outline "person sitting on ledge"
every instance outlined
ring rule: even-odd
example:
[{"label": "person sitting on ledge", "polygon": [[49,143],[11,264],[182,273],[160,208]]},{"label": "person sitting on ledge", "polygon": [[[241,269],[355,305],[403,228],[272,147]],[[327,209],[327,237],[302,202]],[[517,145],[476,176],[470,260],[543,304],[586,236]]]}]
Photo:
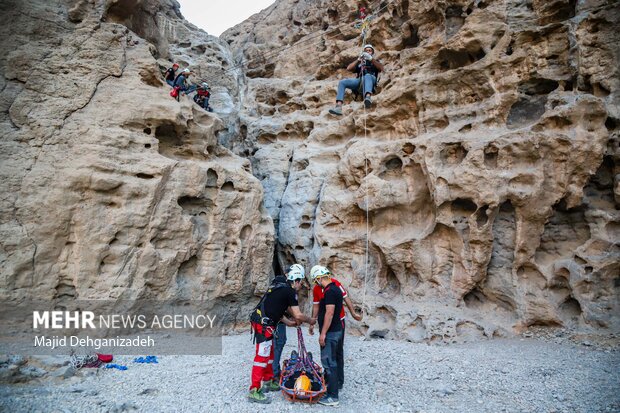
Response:
[{"label": "person sitting on ledge", "polygon": [[166,83],[170,86],[173,87],[176,76],[176,72],[179,68],[179,64],[178,63],[174,63],[171,68],[167,69],[167,70],[164,75]]}]

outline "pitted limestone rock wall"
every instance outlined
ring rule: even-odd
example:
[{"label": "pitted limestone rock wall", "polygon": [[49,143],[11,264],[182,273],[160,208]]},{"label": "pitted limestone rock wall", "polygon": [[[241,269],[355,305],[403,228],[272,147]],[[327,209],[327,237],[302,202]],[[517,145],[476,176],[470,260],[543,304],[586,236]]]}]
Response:
[{"label": "pitted limestone rock wall", "polygon": [[[240,118],[240,138],[227,143],[235,153],[248,154],[265,190],[265,205],[276,224],[280,263],[326,264],[351,290],[353,299],[360,305],[365,292],[369,316],[355,327],[368,334],[417,340],[447,340],[508,334],[530,325],[560,325],[574,328],[619,330],[620,326],[619,140],[620,98],[618,11],[614,1],[425,1],[397,0],[381,2],[282,0],[222,35],[247,65],[247,90]],[[350,76],[343,68],[359,54],[360,39],[353,23],[359,5],[381,13],[373,20],[370,39],[386,67],[372,111],[347,98],[343,118],[332,117],[326,111],[334,102],[337,80]],[[365,272],[366,214],[369,218],[369,269]]]},{"label": "pitted limestone rock wall", "polygon": [[[185,45],[171,47],[167,52],[205,74],[217,60],[227,61],[224,44],[180,19],[176,2],[9,1],[2,3],[0,101],[2,197],[1,203],[0,298],[20,300],[32,298],[68,303],[73,299],[171,299],[204,301],[205,310],[217,306],[227,322],[245,322],[246,313],[238,303],[251,305],[250,296],[264,288],[270,274],[273,254],[273,223],[263,208],[261,183],[252,175],[249,161],[238,157],[217,143],[217,133],[226,133],[224,120],[204,111],[184,96],[179,103],[172,99],[160,73],[159,48],[176,41]],[[220,64],[220,89],[214,90],[214,101],[233,101],[236,81],[233,73],[224,73]],[[139,36],[150,37],[151,44]]]}]

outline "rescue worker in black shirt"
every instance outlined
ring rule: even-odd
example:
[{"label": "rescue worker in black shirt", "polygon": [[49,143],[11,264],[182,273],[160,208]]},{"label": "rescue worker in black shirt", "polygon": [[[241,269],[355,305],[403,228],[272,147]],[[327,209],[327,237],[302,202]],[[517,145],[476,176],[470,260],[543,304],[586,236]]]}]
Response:
[{"label": "rescue worker in black shirt", "polygon": [[[297,278],[288,282],[285,276],[277,276],[266,293],[251,314],[250,319],[256,347],[252,371],[250,391],[248,397],[251,402],[270,403],[271,399],[266,396],[264,392],[280,390],[279,383],[274,380],[273,366],[274,356],[273,338],[276,325],[281,321],[290,326],[295,326],[304,322],[312,325],[316,324],[316,320],[301,313],[298,302],[296,292],[301,286],[303,279]],[[289,314],[293,319],[286,318],[285,313]]]},{"label": "rescue worker in black shirt", "polygon": [[328,406],[339,406],[338,396],[339,388],[337,354],[339,344],[343,337],[343,325],[340,316],[343,304],[343,297],[342,290],[332,282],[331,273],[327,268],[320,266],[314,266],[311,271],[311,279],[323,288],[323,297],[319,303],[318,321],[320,334],[319,339],[319,343],[321,347],[321,359],[324,370],[327,383],[327,391],[325,395],[318,403]]}]

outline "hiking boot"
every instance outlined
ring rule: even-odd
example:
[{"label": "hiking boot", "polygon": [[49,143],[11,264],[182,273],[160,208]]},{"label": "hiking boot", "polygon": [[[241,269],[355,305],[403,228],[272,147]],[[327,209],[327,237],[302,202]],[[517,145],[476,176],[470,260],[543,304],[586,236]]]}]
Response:
[{"label": "hiking boot", "polygon": [[333,108],[329,109],[329,113],[340,116],[342,115],[342,107],[341,105],[337,105]]},{"label": "hiking boot", "polygon": [[332,406],[334,407],[339,406],[339,400],[332,397],[325,397],[318,401],[319,404],[327,406]]},{"label": "hiking boot", "polygon": [[280,390],[280,386],[279,385],[275,380],[269,380],[271,381],[264,382],[262,388],[265,392],[279,391]]},{"label": "hiking boot", "polygon": [[254,388],[255,389],[251,389],[248,395],[248,400],[251,402],[259,403],[263,404],[267,404],[271,403],[271,399],[263,394],[262,390]]},{"label": "hiking boot", "polygon": [[364,102],[365,108],[369,109],[371,107],[372,103],[370,95],[365,97]]}]

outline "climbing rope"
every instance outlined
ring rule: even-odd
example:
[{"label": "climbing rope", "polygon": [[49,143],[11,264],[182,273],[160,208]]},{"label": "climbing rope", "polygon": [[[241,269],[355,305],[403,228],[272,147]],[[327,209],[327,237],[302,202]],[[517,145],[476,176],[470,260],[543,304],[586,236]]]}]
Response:
[{"label": "climbing rope", "polygon": [[[366,232],[364,264],[364,277],[362,301],[362,313],[366,312],[366,298],[367,282],[369,262],[369,193],[368,182],[366,182],[365,193],[366,225]],[[363,110],[364,138],[364,149],[365,179],[368,179],[368,167],[367,144],[367,117],[366,106],[364,101],[366,93],[364,85],[364,73],[362,73],[360,79],[362,86],[363,96],[362,94]],[[360,16],[363,19],[359,26],[362,31],[362,41],[361,47],[363,48],[366,43],[367,36],[370,29],[370,22],[372,15],[365,16],[365,10],[359,12],[364,14]]]},{"label": "climbing rope", "polygon": [[[362,304],[362,314],[366,311],[365,301],[366,303],[366,291],[368,271],[369,261],[369,195],[368,182],[366,182],[365,200],[366,218],[366,232],[365,251],[364,268],[365,266],[364,274],[364,278]],[[366,118],[367,116],[365,104],[363,104],[364,108],[363,115],[364,113],[364,152],[365,174],[365,179],[369,178],[368,177],[368,159],[366,151],[367,147],[367,133]]]}]

